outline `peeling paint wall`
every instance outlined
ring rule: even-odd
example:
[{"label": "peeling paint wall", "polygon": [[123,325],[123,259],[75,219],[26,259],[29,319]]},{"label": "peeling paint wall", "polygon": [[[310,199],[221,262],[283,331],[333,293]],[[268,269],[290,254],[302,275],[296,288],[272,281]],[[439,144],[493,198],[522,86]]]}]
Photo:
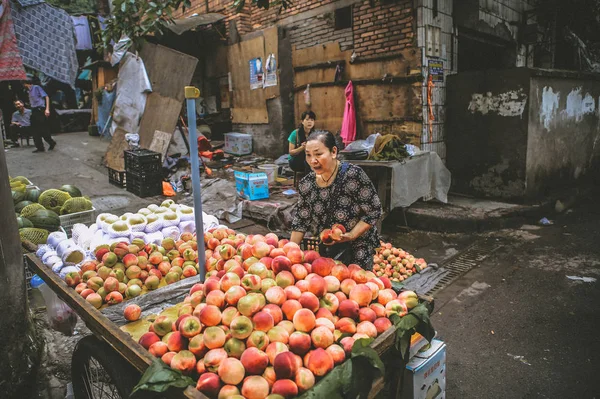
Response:
[{"label": "peeling paint wall", "polygon": [[592,172],[593,162],[600,158],[600,92],[600,76],[594,79],[592,75],[583,75],[579,78],[549,77],[533,77],[531,84],[531,102],[528,141],[527,166],[527,191],[529,196],[542,195],[559,190],[570,188],[582,178]]},{"label": "peeling paint wall", "polygon": [[600,173],[593,168],[600,160],[600,76],[573,72],[517,68],[508,70],[460,73],[448,79],[448,90],[447,165],[453,176],[453,191],[519,201],[531,202],[572,188],[592,173]]},{"label": "peeling paint wall", "polygon": [[491,113],[495,113],[501,116],[509,117],[516,116],[522,117],[524,111],[528,96],[522,88],[517,90],[512,90],[495,95],[491,92],[484,93],[475,93],[471,95],[471,100],[468,109],[472,114],[478,112],[484,115]]},{"label": "peeling paint wall", "polygon": [[462,72],[448,78],[447,95],[447,165],[453,176],[453,191],[472,195],[508,199],[518,199],[524,197],[526,184],[526,159],[529,94],[529,75],[526,69],[513,69],[505,71]]}]

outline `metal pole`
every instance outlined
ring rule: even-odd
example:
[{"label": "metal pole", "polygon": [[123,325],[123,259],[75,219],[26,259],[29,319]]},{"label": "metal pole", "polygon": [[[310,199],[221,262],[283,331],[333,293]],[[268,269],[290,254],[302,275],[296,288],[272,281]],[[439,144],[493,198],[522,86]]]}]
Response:
[{"label": "metal pole", "polygon": [[206,274],[205,264],[204,238],[202,208],[201,190],[199,166],[198,141],[196,127],[196,111],[195,102],[201,93],[198,88],[191,86],[185,86],[185,93],[187,109],[189,140],[190,155],[192,174],[192,184],[194,204],[195,223],[198,246],[198,259],[200,280],[203,282]]}]

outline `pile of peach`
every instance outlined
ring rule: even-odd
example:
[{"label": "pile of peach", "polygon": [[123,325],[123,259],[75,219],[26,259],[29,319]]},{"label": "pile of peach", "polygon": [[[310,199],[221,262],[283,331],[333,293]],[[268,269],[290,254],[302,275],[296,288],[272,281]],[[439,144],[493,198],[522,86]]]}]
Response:
[{"label": "pile of peach", "polygon": [[116,243],[111,246],[103,245],[95,250],[95,259],[85,261],[81,264],[80,271],[67,273],[64,281],[96,308],[100,308],[105,304],[112,305],[120,303],[125,299],[136,297],[150,290],[157,289],[163,278],[168,285],[188,277],[196,276],[198,272],[197,257],[197,243],[194,235],[190,233],[183,233],[178,241],[168,238],[162,241],[160,246],[153,244],[146,244],[140,239],[135,240],[130,244],[123,242]]},{"label": "pile of peach", "polygon": [[401,249],[393,247],[392,243],[387,243],[381,242],[381,246],[375,251],[373,271],[379,277],[387,276],[392,281],[400,282],[406,280],[414,274],[419,272],[427,267],[426,261],[422,258],[416,258],[409,253]]},{"label": "pile of peach", "polygon": [[357,339],[376,337],[392,326],[388,317],[392,314],[404,315],[419,302],[414,292],[404,292],[398,295],[391,289],[390,280],[353,265],[346,266],[331,259],[319,257],[316,251],[302,251],[296,244],[278,239],[274,234],[246,236],[221,237],[221,230],[206,235],[209,271],[205,283],[193,286],[181,306],[177,320],[160,314],[139,341],[152,354],[183,373],[198,378],[197,389],[210,397],[242,397],[248,399],[294,397],[310,388],[337,365],[343,362]]}]

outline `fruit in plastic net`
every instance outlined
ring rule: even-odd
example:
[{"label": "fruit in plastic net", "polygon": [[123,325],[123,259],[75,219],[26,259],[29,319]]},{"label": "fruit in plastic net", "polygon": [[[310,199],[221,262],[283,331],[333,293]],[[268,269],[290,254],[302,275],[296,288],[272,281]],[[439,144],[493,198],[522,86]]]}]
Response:
[{"label": "fruit in plastic net", "polygon": [[59,190],[54,189],[50,189],[43,192],[40,196],[38,200],[39,204],[43,205],[44,207],[57,213],[60,213],[61,208],[67,200],[71,199],[71,195],[69,193]]},{"label": "fruit in plastic net", "polygon": [[63,215],[75,213],[85,211],[91,210],[93,207],[92,203],[89,199],[82,197],[69,198],[71,199],[66,200],[61,208],[60,214]]},{"label": "fruit in plastic net", "polygon": [[23,228],[19,230],[19,234],[22,241],[26,240],[38,245],[41,244],[45,244],[47,240],[49,234],[48,230],[36,228]]}]

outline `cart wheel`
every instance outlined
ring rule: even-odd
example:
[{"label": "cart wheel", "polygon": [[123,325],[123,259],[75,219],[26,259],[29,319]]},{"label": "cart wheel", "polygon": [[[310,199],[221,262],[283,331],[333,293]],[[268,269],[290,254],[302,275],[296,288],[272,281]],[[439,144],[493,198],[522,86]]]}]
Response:
[{"label": "cart wheel", "polygon": [[75,399],[108,399],[129,398],[131,392],[140,379],[141,375],[134,367],[130,365],[109,345],[93,336],[86,336],[78,342],[73,353],[71,369],[73,389]]}]

